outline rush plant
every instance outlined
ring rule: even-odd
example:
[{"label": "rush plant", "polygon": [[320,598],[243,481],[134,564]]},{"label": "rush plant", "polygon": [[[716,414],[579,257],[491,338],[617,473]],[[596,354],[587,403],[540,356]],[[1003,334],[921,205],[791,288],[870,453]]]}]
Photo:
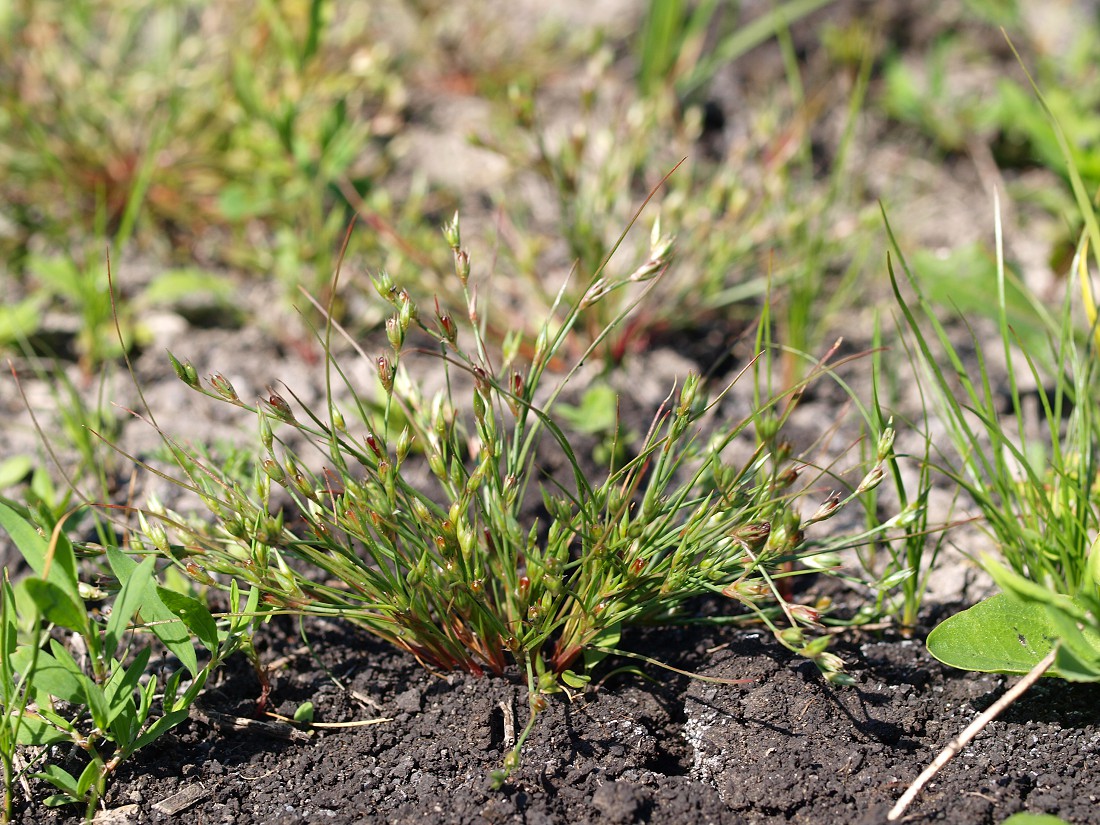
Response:
[{"label": "rush plant", "polygon": [[[165,434],[164,439],[183,473],[175,480],[199,495],[217,521],[214,530],[157,506],[144,539],[201,584],[255,588],[269,611],[345,617],[414,656],[428,668],[500,674],[517,668],[529,688],[531,719],[494,781],[501,783],[519,762],[519,751],[549,693],[584,689],[594,665],[619,649],[621,631],[629,625],[666,623],[683,616],[687,600],[706,595],[724,596],[765,622],[784,646],[814,661],[831,682],[848,681],[820,626],[819,605],[792,603],[781,578],[832,565],[822,553],[844,542],[839,539],[808,540],[806,531],[879,483],[893,446],[884,439],[874,464],[849,484],[809,469],[782,434],[806,384],[763,402],[741,421],[718,422],[715,413],[727,389],[710,398],[699,375],[688,375],[660,408],[630,460],[612,448],[604,466],[593,469],[553,414],[560,395],[581,364],[627,313],[620,314],[571,370],[561,373],[561,352],[583,310],[637,279],[657,279],[661,267],[638,266],[629,277],[597,272],[577,306],[557,304],[532,343],[511,335],[495,353],[483,334],[493,307],[477,303],[457,217],[443,229],[467,304],[462,319],[437,305],[426,311],[383,272],[373,282],[390,309],[386,350],[372,357],[360,351],[377,377],[377,391],[369,398],[333,354],[333,322],[320,335],[326,353],[327,403],[321,411],[310,409],[289,389],[249,404],[219,372],[202,381],[192,363],[171,357],[176,373],[190,388],[257,417],[259,452],[251,479],[227,471]],[[539,454],[564,455],[569,476],[540,483]],[[800,516],[797,499],[817,494],[810,516]],[[425,394],[424,368],[434,371],[439,392]],[[835,366],[821,361],[806,382]]]}]

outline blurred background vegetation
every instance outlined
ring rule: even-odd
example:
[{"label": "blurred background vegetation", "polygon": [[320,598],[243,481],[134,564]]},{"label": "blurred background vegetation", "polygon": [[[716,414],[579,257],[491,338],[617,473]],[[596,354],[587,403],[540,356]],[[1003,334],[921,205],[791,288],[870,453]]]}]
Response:
[{"label": "blurred background vegetation", "polygon": [[[962,175],[974,177],[982,204],[1001,186],[1025,218],[1041,222],[1044,249],[1028,253],[1054,271],[1065,270],[1078,228],[1058,147],[999,27],[1005,27],[1077,147],[1079,168],[1090,185],[1100,183],[1097,19],[1083,4],[1051,2],[1041,10],[1002,0],[878,3],[801,0],[768,3],[670,0],[562,5],[552,12],[535,3],[303,0],[216,3],[197,0],[10,0],[0,3],[0,266],[6,300],[0,308],[0,347],[75,358],[88,374],[119,354],[106,282],[106,249],[113,255],[126,346],[142,343],[150,308],[186,308],[199,294],[221,324],[260,324],[283,332],[303,289],[323,301],[350,222],[347,286],[335,308],[356,333],[382,321],[358,296],[370,286],[362,272],[384,269],[412,292],[448,301],[450,261],[438,252],[437,228],[461,207],[467,243],[492,265],[492,289],[508,296],[515,313],[499,328],[538,327],[569,271],[578,291],[608,257],[648,194],[654,195],[611,264],[620,273],[646,265],[653,222],[675,240],[676,259],[657,293],[607,347],[609,364],[664,337],[685,336],[719,353],[771,296],[777,338],[793,348],[813,352],[839,326],[856,326],[867,297],[882,291],[884,250],[878,204],[908,210],[894,228],[924,241],[917,190],[941,225],[951,221],[954,194],[943,186]],[[976,237],[946,236],[913,264],[965,310],[982,311],[994,271],[988,210],[971,221]],[[274,291],[278,300],[251,304],[240,297],[256,287]]]}]

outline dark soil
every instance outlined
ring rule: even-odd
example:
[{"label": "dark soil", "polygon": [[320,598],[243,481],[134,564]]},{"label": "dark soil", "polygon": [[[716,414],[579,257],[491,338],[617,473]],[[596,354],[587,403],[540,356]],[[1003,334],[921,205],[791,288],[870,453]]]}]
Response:
[{"label": "dark soil", "polygon": [[[207,693],[201,711],[122,768],[107,796],[118,822],[275,823],[708,823],[876,823],[935,753],[1004,690],[1005,678],[961,673],[931,661],[920,640],[854,634],[837,644],[858,684],[841,689],[825,685],[813,665],[790,657],[766,634],[755,631],[679,629],[646,632],[632,644],[669,664],[707,676],[752,681],[736,685],[702,682],[647,665],[644,673],[612,676],[597,690],[572,698],[552,696],[523,752],[522,764],[502,790],[492,790],[488,773],[501,765],[511,736],[527,719],[526,689],[509,679],[428,674],[409,658],[344,625],[314,624],[308,637],[325,668],[310,656],[292,624],[276,623],[262,633],[263,660],[274,663],[272,703],[285,716],[306,700],[314,702],[317,722],[343,722],[384,717],[382,724],[315,731],[310,738],[288,739],[293,728],[236,729],[229,720],[255,715],[259,682],[242,656]],[[1020,810],[1055,813],[1074,823],[1100,822],[1094,764],[1100,745],[1100,688],[1050,681],[1035,688],[955,759],[919,797],[906,822],[995,823]],[[183,791],[195,795],[192,805],[170,817],[157,809]],[[23,822],[73,821],[38,806]]]},{"label": "dark soil", "polygon": [[[752,681],[735,685],[699,681],[652,666],[607,677],[597,691],[550,700],[523,752],[522,765],[499,792],[489,782],[527,718],[527,692],[520,680],[426,673],[414,660],[345,625],[308,623],[314,659],[295,625],[276,620],[256,640],[273,681],[272,707],[285,717],[310,700],[320,724],[386,719],[378,724],[300,732],[288,725],[248,726],[234,720],[256,719],[260,681],[242,656],[217,675],[190,719],[122,765],[104,800],[112,822],[251,823],[674,823],[879,823],[908,784],[948,741],[1005,690],[1006,678],[953,671],[930,659],[921,639],[849,633],[834,646],[858,681],[854,687],[828,687],[811,664],[789,655],[764,632],[714,628],[647,631],[623,643],[676,668],[705,676]],[[1100,688],[1050,680],[1037,686],[956,758],[920,795],[906,822],[996,823],[1021,810],[1056,814],[1073,823],[1099,823]],[[149,324],[154,339],[136,365],[148,400],[166,431],[196,444],[234,436],[240,421],[213,402],[200,403],[170,374],[162,350],[193,360],[202,374],[223,369],[244,397],[255,397],[268,382],[282,381],[314,403],[323,396],[323,371],[290,334],[274,349],[272,330],[207,330],[173,317]],[[922,187],[920,175],[898,175],[889,158],[912,137],[882,128],[858,147],[872,197],[905,204],[905,228],[917,245],[952,247],[989,234],[988,201],[972,172],[944,169]],[[718,375],[735,370],[729,352],[741,331],[708,323],[699,328],[638,337],[626,361],[637,369],[626,377],[642,430],[685,364]],[[738,65],[755,67],[747,77],[718,78],[711,107],[723,107],[723,134],[709,136],[719,147],[735,137],[744,89],[770,87],[756,75],[783,74],[778,50]],[[854,15],[881,14],[905,47],[920,55],[938,29],[922,3],[839,3]],[[0,435],[0,455],[23,454],[38,438],[10,381],[0,385],[0,408],[8,419]],[[845,398],[807,397],[808,441],[829,427]],[[39,783],[20,822],[77,822],[76,809],[47,810],[40,804],[49,791]],[[123,417],[123,442],[138,456],[160,441],[149,426]],[[26,371],[32,407],[52,408],[58,401]],[[138,406],[124,378],[106,394],[120,405]],[[727,402],[731,421],[745,416],[746,391]],[[80,772],[79,759],[55,755],[70,772]],[[4,566],[16,563],[1,545]],[[1001,41],[992,28],[983,42]]]}]

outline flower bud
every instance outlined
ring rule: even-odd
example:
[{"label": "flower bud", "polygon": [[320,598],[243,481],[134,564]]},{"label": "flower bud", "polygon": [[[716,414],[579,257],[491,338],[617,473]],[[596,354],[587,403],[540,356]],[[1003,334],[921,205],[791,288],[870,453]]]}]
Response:
[{"label": "flower bud", "polygon": [[271,485],[271,479],[265,474],[255,476],[254,486],[255,492],[258,500],[265,503],[269,501]]},{"label": "flower bud", "polygon": [[364,438],[364,442],[373,453],[374,453],[375,457],[380,459],[384,457],[384,450],[382,445],[378,441],[374,433],[368,432]]},{"label": "flower bud", "polygon": [[458,458],[453,456],[449,468],[449,482],[456,488],[461,487],[464,483],[465,470],[462,463]]},{"label": "flower bud", "polygon": [[376,362],[379,378],[382,386],[387,395],[392,394],[394,385],[394,380],[396,372],[396,368],[387,356],[383,355],[378,357]]},{"label": "flower bud", "polygon": [[145,536],[156,549],[164,556],[169,557],[170,555],[168,540],[166,532],[161,524],[149,524],[145,517],[144,513],[139,511],[139,519],[140,525]]},{"label": "flower bud", "polygon": [[884,477],[884,471],[882,465],[876,465],[862,480],[856,490],[856,495],[868,492],[878,487]]},{"label": "flower bud", "polygon": [[579,303],[579,308],[584,309],[598,302],[603,298],[611,291],[612,286],[604,277],[599,277],[591,284]]},{"label": "flower bud", "polygon": [[808,524],[812,524],[826,520],[834,515],[840,509],[841,503],[841,498],[838,494],[833,493],[822,503],[806,522]]},{"label": "flower bud", "polygon": [[278,543],[282,535],[284,524],[282,512],[276,515],[265,518],[262,522],[259,529],[257,537],[262,544],[274,545]]},{"label": "flower bud", "polygon": [[301,494],[307,498],[311,499],[315,497],[313,486],[309,478],[304,474],[300,472],[295,472],[292,477],[294,485]]},{"label": "flower bud", "polygon": [[465,491],[471,498],[483,482],[486,470],[486,465],[481,462],[470,475],[466,482]]},{"label": "flower bud", "polygon": [[800,649],[804,646],[804,634],[800,627],[787,627],[777,633],[780,641],[787,646]]},{"label": "flower bud", "polygon": [[639,282],[648,280],[666,268],[671,261],[674,239],[668,236],[662,236],[660,230],[660,220],[658,219],[654,224],[651,235],[649,259],[630,274],[628,281]]},{"label": "flower bud", "polygon": [[453,250],[457,251],[461,247],[461,242],[459,222],[459,214],[456,210],[450,222],[446,224],[442,227],[442,232],[446,241]]},{"label": "flower bud", "polygon": [[428,506],[419,498],[413,498],[411,506],[414,515],[421,525],[429,525],[434,522],[434,518]]},{"label": "flower bud", "polygon": [[896,434],[892,425],[894,420],[891,418],[878,441],[877,450],[877,460],[881,462],[887,459],[892,453]]},{"label": "flower bud", "polygon": [[772,487],[773,491],[780,491],[789,488],[797,479],[799,475],[799,471],[793,468],[789,468],[778,475]]},{"label": "flower bud", "polygon": [[723,595],[751,605],[769,596],[772,592],[762,580],[746,580],[742,579],[728,586],[722,590]]},{"label": "flower bud", "polygon": [[215,584],[214,580],[206,571],[190,560],[184,562],[185,573],[193,580],[198,582],[203,585],[210,586]]},{"label": "flower bud", "polygon": [[844,670],[844,661],[838,656],[832,653],[824,652],[813,658],[820,669],[828,673],[838,673]]},{"label": "flower bud", "polygon": [[473,366],[471,369],[475,382],[475,387],[478,392],[487,394],[491,388],[491,384],[488,374],[485,369],[479,366]]},{"label": "flower bud", "polygon": [[372,283],[378,294],[387,301],[393,302],[396,288],[390,276],[384,270],[379,272],[377,276],[371,276]]},{"label": "flower bud", "polygon": [[769,409],[758,414],[755,420],[755,424],[757,436],[760,442],[767,444],[773,441],[779,430],[780,424],[778,419],[773,412]]},{"label": "flower bud", "polygon": [[539,331],[535,341],[534,360],[535,364],[541,364],[545,359],[548,354],[549,340],[549,333],[547,327],[543,326]]},{"label": "flower bud", "polygon": [[387,338],[392,348],[395,353],[400,353],[404,341],[405,331],[397,315],[387,319],[385,325]]},{"label": "flower bud", "polygon": [[378,473],[381,480],[387,497],[391,502],[395,499],[396,483],[397,476],[391,463],[387,460],[383,459],[378,463]]},{"label": "flower bud", "polygon": [[271,458],[267,458],[262,461],[261,466],[267,476],[277,483],[282,484],[285,479],[285,472],[280,464]]},{"label": "flower bud", "polygon": [[805,624],[816,626],[820,626],[820,611],[806,605],[798,604],[791,604],[789,608],[791,615],[797,620]]},{"label": "flower bud", "polygon": [[781,465],[789,459],[793,451],[793,446],[790,441],[785,440],[777,444],[773,460],[776,465]]},{"label": "flower bud", "polygon": [[458,545],[462,554],[465,559],[469,559],[474,555],[477,545],[476,535],[472,527],[466,519],[460,519],[457,523],[456,529]]},{"label": "flower bud", "polygon": [[771,523],[767,521],[740,526],[732,532],[732,537],[747,546],[750,550],[754,550],[762,546],[768,539],[772,529]]},{"label": "flower bud", "polygon": [[406,289],[402,288],[397,293],[398,318],[403,332],[407,331],[410,324],[417,319],[418,315],[416,304],[412,301],[411,297]]},{"label": "flower bud", "polygon": [[199,382],[197,372],[190,361],[181,363],[169,350],[168,355],[174,371],[178,378],[193,389],[198,388]]},{"label": "flower bud", "polygon": [[680,403],[676,411],[676,415],[680,417],[687,417],[692,411],[696,396],[700,380],[698,373],[690,372],[686,378],[680,394]]},{"label": "flower bud", "polygon": [[442,336],[450,345],[455,346],[456,344],[458,332],[457,327],[451,315],[446,313],[437,313],[437,319]]},{"label": "flower bud", "polygon": [[470,271],[470,261],[468,253],[464,250],[458,250],[455,254],[455,272],[461,283],[464,287],[468,282]]},{"label": "flower bud", "polygon": [[397,462],[399,464],[403,463],[409,452],[413,441],[413,435],[406,425],[402,430],[398,437],[396,448]]},{"label": "flower bud", "polygon": [[267,415],[261,407],[258,411],[260,438],[261,442],[266,450],[271,451],[273,442],[273,432]]}]

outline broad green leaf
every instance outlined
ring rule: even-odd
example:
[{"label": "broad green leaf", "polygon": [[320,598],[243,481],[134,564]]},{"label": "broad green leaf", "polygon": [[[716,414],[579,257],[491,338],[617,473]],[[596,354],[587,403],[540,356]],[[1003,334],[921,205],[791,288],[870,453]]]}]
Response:
[{"label": "broad green leaf", "polygon": [[1047,614],[1058,635],[1061,645],[1056,655],[1055,666],[1059,675],[1070,681],[1100,681],[1100,630],[1094,622],[1090,624],[1082,618],[1080,611],[1073,609],[1064,609],[1050,605],[1046,605]]},{"label": "broad green leaf", "polygon": [[85,768],[78,780],[77,789],[79,798],[83,799],[87,798],[88,792],[100,777],[102,768],[99,764],[92,760]]},{"label": "broad green leaf", "polygon": [[110,710],[106,696],[102,687],[89,678],[84,681],[84,698],[83,703],[87,708],[91,716],[93,724],[101,730],[106,731],[109,727]]},{"label": "broad green leaf", "polygon": [[[159,586],[156,592],[167,609],[181,620],[184,626],[197,636],[202,643],[211,651],[216,651],[218,644],[218,632],[217,625],[207,606],[197,599]],[[191,667],[192,674],[196,673],[196,668]]]},{"label": "broad green leaf", "polygon": [[[75,704],[84,704],[83,681],[86,677],[79,670],[68,652],[63,649],[64,659],[60,662],[50,653],[44,650],[37,651],[37,661],[34,661],[35,650],[28,646],[18,648],[12,659],[12,664],[19,673],[29,676],[28,681],[35,696],[51,696]],[[33,663],[33,673],[29,673]],[[38,704],[45,704],[44,700]]]},{"label": "broad green leaf", "polygon": [[53,582],[38,578],[30,578],[25,581],[25,590],[32,600],[40,615],[44,620],[86,636],[88,632],[88,618],[82,602],[74,602],[63,588]]},{"label": "broad green leaf", "polygon": [[1005,673],[1027,673],[1051,650],[1056,636],[1042,605],[1025,603],[1003,594],[998,594],[945,620],[928,635],[927,644],[929,652],[941,662],[960,669],[982,672]]},{"label": "broad green leaf", "polygon": [[[169,592],[155,586],[155,581],[150,578],[146,581],[142,595],[141,615],[143,620],[167,649],[176,655],[193,676],[198,671],[199,666],[192,638],[186,620],[181,624],[181,616],[173,609],[167,606],[163,600],[164,593]],[[125,553],[118,549],[109,547],[107,551],[108,561],[113,573],[119,581],[126,582],[138,567],[138,563]]]},{"label": "broad green leaf", "polygon": [[44,746],[63,743],[72,739],[69,735],[48,722],[42,715],[25,711],[20,721],[17,742],[22,745]]},{"label": "broad green leaf", "polygon": [[16,692],[13,667],[8,665],[17,648],[18,634],[18,624],[16,618],[16,606],[14,593],[5,567],[0,582],[0,658],[4,664],[0,664],[0,705],[7,706],[14,701]]},{"label": "broad green leaf", "polygon": [[591,681],[591,677],[586,674],[577,674],[571,670],[565,670],[560,676],[562,682],[569,687],[577,689],[581,689],[587,686]]},{"label": "broad green leaf", "polygon": [[1006,594],[1022,602],[1043,607],[1056,638],[1061,642],[1055,661],[1054,672],[1070,681],[1100,681],[1100,601],[1083,594],[1072,599],[1034,582],[987,557],[983,559],[985,567]]},{"label": "broad green leaf", "polygon": [[[948,665],[962,669],[982,672],[1020,674],[1027,673],[1047,655],[1060,635],[1045,605],[1022,601],[1005,594],[998,594],[945,620],[928,635],[927,646],[933,656]],[[1056,662],[1048,675],[1065,676]],[[1100,638],[1093,634],[1090,642],[1100,645]]]},{"label": "broad green leaf", "polygon": [[[73,798],[67,801],[78,801],[78,780],[71,774],[56,764],[46,763],[43,770],[33,775],[37,778],[44,780]],[[57,804],[67,804],[62,802]]]},{"label": "broad green leaf", "polygon": [[116,667],[105,688],[105,694],[108,704],[108,722],[116,736],[116,741],[126,741],[134,734],[119,730],[117,722],[123,716],[128,717],[123,724],[135,732],[142,720],[137,719],[135,703],[135,692],[138,688],[138,683],[145,670],[151,655],[151,648],[145,647],[135,656],[128,668]]},{"label": "broad green leaf", "polygon": [[297,707],[293,715],[294,721],[301,723],[312,723],[314,719],[314,703],[306,701]]},{"label": "broad green leaf", "polygon": [[79,804],[81,800],[67,794],[56,794],[48,797],[43,801],[43,805],[47,807],[59,807],[63,805],[74,804]]},{"label": "broad green leaf", "polygon": [[1047,814],[1040,814],[1021,812],[1013,815],[1003,821],[1002,825],[1068,825],[1065,820],[1053,815]]},{"label": "broad green leaf", "polygon": [[32,524],[6,504],[0,502],[0,526],[6,530],[25,559],[38,576],[44,578],[62,588],[71,598],[74,604],[82,604],[79,594],[76,559],[71,543],[63,533],[58,531],[47,575],[47,562],[50,555],[50,541],[41,536]]},{"label": "broad green leaf", "polygon": [[141,610],[151,594],[155,597],[155,591],[151,585],[156,560],[151,555],[140,564],[126,572],[125,576],[118,576],[123,587],[114,601],[105,634],[103,655],[108,659],[114,658],[124,635],[134,616]]},{"label": "broad green leaf", "polygon": [[127,756],[154,741],[189,717],[189,706],[170,710],[157,719],[134,741],[123,749]]}]

